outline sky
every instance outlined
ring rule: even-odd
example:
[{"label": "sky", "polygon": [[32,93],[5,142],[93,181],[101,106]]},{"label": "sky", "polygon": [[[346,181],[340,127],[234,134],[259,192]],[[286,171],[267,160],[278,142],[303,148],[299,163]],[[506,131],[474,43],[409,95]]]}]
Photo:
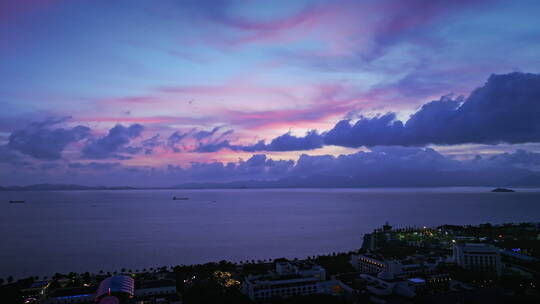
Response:
[{"label": "sky", "polygon": [[46,183],[71,183],[90,185],[168,186],[188,183],[225,182],[249,180],[279,180],[283,186],[330,185],[334,186],[467,185],[504,184],[536,174],[540,169],[540,1],[533,0],[507,1],[448,1],[426,0],[396,1],[252,1],[48,0],[0,1],[0,186]]}]

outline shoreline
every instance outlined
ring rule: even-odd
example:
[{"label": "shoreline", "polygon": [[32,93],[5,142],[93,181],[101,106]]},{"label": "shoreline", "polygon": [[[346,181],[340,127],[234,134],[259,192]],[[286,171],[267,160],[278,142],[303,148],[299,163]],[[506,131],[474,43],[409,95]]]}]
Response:
[{"label": "shoreline", "polygon": [[[187,264],[165,265],[130,267],[123,266],[119,269],[106,270],[102,269],[95,271],[73,271],[73,269],[68,272],[64,271],[45,274],[37,274],[22,276],[5,275],[0,277],[5,279],[9,276],[13,277],[16,280],[20,280],[37,277],[42,278],[51,278],[57,274],[66,274],[73,273],[79,275],[87,273],[91,275],[113,274],[120,273],[120,269],[127,269],[134,274],[144,274],[143,270],[152,269],[159,269],[166,266],[168,270],[177,267],[196,267],[206,265],[214,265],[223,262],[234,265],[259,264],[284,258],[290,260],[305,260],[314,257],[320,257],[344,254],[351,254],[359,251],[363,246],[360,241],[360,246],[356,249],[345,251],[336,251],[319,254],[313,254],[302,257],[290,257],[282,256],[271,258],[265,258],[242,260],[237,261],[224,259],[204,262]],[[513,222],[509,223],[488,223],[460,225],[449,224],[439,225],[434,227],[418,226],[404,227],[395,229],[439,229],[439,227],[459,227],[463,228],[470,227],[481,227],[484,225],[490,225],[493,227],[504,227],[510,225],[516,226],[523,225],[527,225],[531,224],[540,226],[540,222]],[[362,235],[361,239],[365,239],[365,236],[372,233],[366,233]],[[377,231],[377,228],[372,231]]]}]

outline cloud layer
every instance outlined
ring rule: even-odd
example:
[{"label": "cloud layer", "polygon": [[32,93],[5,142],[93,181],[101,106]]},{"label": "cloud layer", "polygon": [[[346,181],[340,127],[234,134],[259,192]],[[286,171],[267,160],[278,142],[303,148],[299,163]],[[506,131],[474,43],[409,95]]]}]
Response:
[{"label": "cloud layer", "polygon": [[385,146],[411,146],[507,143],[511,144],[540,142],[540,74],[516,73],[490,76],[485,85],[475,90],[466,98],[447,95],[423,105],[405,122],[397,119],[397,114],[392,112],[370,116],[360,116],[356,119],[349,118],[341,120],[327,131],[312,130],[303,136],[297,136],[287,132],[267,142],[260,140],[253,144],[236,144],[231,137],[234,133],[232,129],[225,130],[220,126],[207,129],[192,128],[185,131],[176,130],[163,140],[155,132],[145,139],[141,139],[144,128],[142,124],[133,124],[129,126],[117,125],[111,128],[105,136],[91,136],[89,128],[81,125],[70,128],[60,128],[54,127],[65,120],[49,120],[38,123],[33,123],[24,128],[16,130],[10,135],[8,144],[9,148],[42,160],[58,160],[67,145],[86,139],[87,141],[80,151],[83,159],[128,159],[137,154],[151,155],[155,149],[177,153],[183,152],[212,153],[225,149],[243,152],[277,152],[314,150],[331,145],[351,148]]},{"label": "cloud layer", "polygon": [[540,142],[540,75],[534,74],[512,73],[504,75],[492,75],[484,86],[474,90],[466,100],[445,96],[438,100],[425,104],[404,123],[395,119],[395,114],[391,113],[371,118],[361,118],[357,122],[341,121],[331,130],[326,133],[324,137],[326,144],[346,146],[350,147],[388,145],[421,146],[430,144],[447,145],[472,143],[485,144]]},{"label": "cloud layer", "polygon": [[86,185],[104,185],[169,186],[183,184],[209,186],[226,183],[234,186],[297,187],[378,187],[429,186],[489,186],[508,185],[515,181],[531,175],[540,170],[540,153],[529,152],[522,150],[488,156],[478,156],[469,160],[458,160],[441,154],[434,149],[410,147],[377,147],[369,151],[337,156],[302,154],[298,160],[274,160],[263,154],[254,154],[249,159],[226,163],[218,162],[194,162],[189,166],[182,166],[171,164],[164,168],[156,168],[141,166],[129,166],[116,162],[74,162],[41,169],[28,167],[22,168],[15,171],[3,171],[0,175],[3,179],[8,174],[15,183],[21,179],[31,183],[44,179],[59,183],[80,183]]},{"label": "cloud layer", "polygon": [[54,128],[55,125],[66,120],[62,119],[60,120],[50,120],[39,123],[33,123],[22,129],[16,130],[10,134],[8,144],[9,148],[42,160],[57,160],[62,158],[62,153],[67,145],[81,140],[89,136],[90,130],[87,126],[78,126],[71,128]]},{"label": "cloud layer", "polygon": [[211,152],[224,148],[245,151],[300,151],[320,148],[324,145],[331,145],[356,148],[364,146],[368,147],[379,146],[424,146],[432,144],[436,145],[477,144],[521,143],[540,142],[540,74],[516,73],[501,75],[492,75],[484,86],[474,90],[466,100],[461,97],[444,96],[437,100],[425,104],[405,122],[398,120],[395,113],[380,114],[373,117],[361,117],[355,121],[348,119],[339,121],[332,129],[323,132],[311,131],[305,136],[297,137],[287,133],[273,139],[267,144],[263,141],[247,146],[233,145],[226,141],[199,147],[199,152]]},{"label": "cloud layer", "polygon": [[[453,159],[425,146],[450,146],[474,143],[482,145],[540,143],[540,75],[521,73],[491,75],[485,85],[473,91],[466,99],[449,95],[423,105],[404,122],[397,119],[397,113],[389,113],[343,119],[326,131],[311,130],[303,137],[287,132],[267,142],[260,140],[252,144],[239,144],[234,130],[219,126],[204,128],[174,129],[163,139],[152,129],[140,124],[123,125],[119,124],[110,127],[105,134],[82,125],[73,124],[69,118],[53,119],[33,123],[11,132],[5,145],[0,145],[0,164],[7,174],[26,174],[19,179],[30,181],[35,177],[49,180],[65,180],[89,175],[102,182],[124,181],[131,184],[148,183],[165,186],[175,183],[206,182],[226,182],[244,180],[271,180],[274,186],[357,186],[476,185],[505,183],[514,178],[522,178],[540,170],[540,154],[522,149],[509,153],[494,154],[488,157],[479,155],[468,160]],[[270,151],[273,157],[291,151],[324,149],[328,146],[338,146],[352,148],[369,147],[369,151],[338,155],[301,155],[297,158],[273,159],[264,154],[253,154],[246,160],[224,162],[218,160],[195,161],[181,165],[175,162],[176,156],[218,155],[222,153],[255,153],[261,151]],[[161,161],[157,166],[141,165],[140,158],[157,158]]]},{"label": "cloud layer", "polygon": [[140,136],[144,128],[141,124],[134,124],[128,127],[117,125],[110,130],[106,136],[92,140],[82,149],[82,155],[84,158],[95,159],[106,159],[110,158],[119,159],[128,159],[131,157],[125,154],[136,154],[140,152],[142,148],[138,147],[128,146],[131,140]]}]

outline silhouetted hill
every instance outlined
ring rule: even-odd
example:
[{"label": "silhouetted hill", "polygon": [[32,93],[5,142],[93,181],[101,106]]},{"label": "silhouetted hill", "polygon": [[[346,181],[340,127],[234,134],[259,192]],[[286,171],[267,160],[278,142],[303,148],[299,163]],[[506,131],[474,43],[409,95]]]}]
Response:
[{"label": "silhouetted hill", "polygon": [[118,187],[96,186],[85,186],[69,184],[34,184],[36,185],[18,186],[0,187],[0,191],[58,191],[63,190],[61,191],[72,190],[126,190],[137,189],[133,187],[122,186]]},{"label": "silhouetted hill", "polygon": [[[258,188],[358,188],[381,187],[445,187],[468,186],[496,186],[500,185],[511,186],[540,186],[540,174],[529,174],[519,171],[509,176],[508,172],[448,171],[410,170],[404,171],[396,170],[393,175],[386,172],[372,172],[368,174],[359,174],[351,176],[321,175],[299,176],[292,176],[275,180],[249,180],[225,182],[196,182],[179,184],[169,187],[140,187],[118,186],[113,187],[105,186],[87,186],[68,184],[40,184],[21,186],[0,187],[0,191],[16,191],[93,190],[124,190],[147,189],[235,189]],[[509,183],[508,180],[516,180]]]},{"label": "silhouetted hill", "polygon": [[206,188],[225,189],[260,188],[333,188],[388,187],[444,187],[467,186],[492,186],[506,184],[508,177],[498,172],[456,171],[445,171],[433,172],[428,170],[422,171],[422,170],[402,172],[396,170],[395,174],[390,175],[385,172],[366,174],[360,174],[352,176],[319,175],[303,176],[295,176],[274,180],[260,181],[254,180],[217,183],[189,183],[177,184],[172,188],[185,189],[202,189]]}]

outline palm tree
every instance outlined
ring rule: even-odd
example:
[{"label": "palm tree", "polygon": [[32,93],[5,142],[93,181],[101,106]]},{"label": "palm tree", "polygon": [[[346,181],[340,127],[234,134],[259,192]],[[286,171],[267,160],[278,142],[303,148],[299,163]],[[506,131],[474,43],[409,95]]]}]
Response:
[{"label": "palm tree", "polygon": [[10,274],[10,276],[8,276],[7,280],[8,284],[12,283],[13,282],[13,278]]}]

